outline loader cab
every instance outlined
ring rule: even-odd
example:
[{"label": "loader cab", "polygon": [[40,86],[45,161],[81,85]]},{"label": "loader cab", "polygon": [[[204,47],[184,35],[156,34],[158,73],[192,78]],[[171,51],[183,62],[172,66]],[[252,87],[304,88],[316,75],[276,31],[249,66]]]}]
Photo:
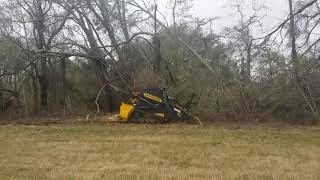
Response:
[{"label": "loader cab", "polygon": [[166,89],[164,88],[151,88],[149,89],[144,89],[143,92],[144,93],[150,94],[154,96],[156,96],[160,98],[167,98]]}]

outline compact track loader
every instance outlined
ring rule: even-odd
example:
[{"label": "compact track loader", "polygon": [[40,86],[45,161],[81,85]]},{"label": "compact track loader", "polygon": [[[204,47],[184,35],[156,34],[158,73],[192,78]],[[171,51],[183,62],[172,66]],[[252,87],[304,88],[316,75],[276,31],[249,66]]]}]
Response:
[{"label": "compact track loader", "polygon": [[179,121],[183,122],[186,121],[189,115],[188,113],[188,109],[179,104],[176,100],[168,96],[166,89],[162,88],[155,88],[153,89],[145,89],[140,92],[134,92],[121,104],[120,109],[120,118],[128,122],[137,122],[135,123],[144,122],[148,122],[163,123],[175,121]]}]

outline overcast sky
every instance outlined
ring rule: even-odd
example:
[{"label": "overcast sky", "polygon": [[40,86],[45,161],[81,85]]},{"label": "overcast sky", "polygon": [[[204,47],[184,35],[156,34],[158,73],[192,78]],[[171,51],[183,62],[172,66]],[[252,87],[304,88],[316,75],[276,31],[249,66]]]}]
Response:
[{"label": "overcast sky", "polygon": [[[230,6],[231,1],[229,0],[194,0],[194,8],[193,12],[195,16],[206,17],[210,17],[219,16],[223,18],[216,24],[218,25],[221,23],[232,23],[236,22],[237,17],[233,16],[230,15],[231,10],[229,4]],[[272,22],[276,23],[285,18],[288,11],[288,5],[287,0],[264,0],[260,1],[265,4],[269,9],[269,12],[267,18],[266,16],[266,21],[268,21],[268,23],[272,23]]]},{"label": "overcast sky", "polygon": [[[214,30],[217,32],[221,31],[224,27],[229,26],[236,24],[238,16],[231,15],[232,11],[230,8],[231,0],[194,0],[194,6],[192,10],[192,14],[196,17],[208,18],[213,17],[221,17],[220,19],[215,21],[214,26]],[[268,14],[264,21],[265,28],[271,28],[279,24],[281,20],[285,19],[288,12],[288,0],[257,0],[267,6],[269,10]],[[161,3],[168,0],[157,0]],[[246,2],[250,2],[253,0],[243,0]]]}]

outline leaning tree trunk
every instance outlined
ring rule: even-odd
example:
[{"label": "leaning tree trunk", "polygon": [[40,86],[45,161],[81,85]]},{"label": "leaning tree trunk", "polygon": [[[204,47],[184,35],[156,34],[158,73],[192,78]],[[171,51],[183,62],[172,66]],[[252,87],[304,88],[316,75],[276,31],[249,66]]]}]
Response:
[{"label": "leaning tree trunk", "polygon": [[320,115],[314,99],[311,92],[310,88],[309,88],[307,83],[303,81],[303,79],[299,77],[298,72],[298,66],[299,66],[297,49],[296,48],[296,32],[295,21],[294,19],[295,17],[293,9],[293,5],[292,0],[287,0],[289,1],[290,19],[290,27],[291,53],[291,57],[292,67],[290,75],[292,84],[294,85],[296,89],[302,96],[306,102],[310,109],[317,122],[320,122]]},{"label": "leaning tree trunk", "polygon": [[109,112],[113,112],[114,109],[113,104],[113,97],[112,88],[110,86],[106,77],[104,65],[98,60],[95,60],[95,62],[97,69],[97,75],[102,83],[104,83],[101,85],[106,87],[104,88],[105,94],[105,103],[106,101],[105,107],[105,111]]}]

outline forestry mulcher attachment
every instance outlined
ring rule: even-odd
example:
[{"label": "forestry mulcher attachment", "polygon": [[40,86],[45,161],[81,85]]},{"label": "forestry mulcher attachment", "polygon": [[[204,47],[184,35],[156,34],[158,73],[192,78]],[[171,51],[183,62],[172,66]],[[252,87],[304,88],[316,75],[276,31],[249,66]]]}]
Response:
[{"label": "forestry mulcher attachment", "polygon": [[188,113],[188,109],[180,104],[174,99],[168,96],[166,89],[162,88],[155,88],[153,89],[145,89],[140,92],[134,92],[125,100],[127,101],[122,102],[120,109],[120,118],[128,122],[139,123],[143,122],[143,123],[147,122],[156,123],[163,123],[177,121],[184,122],[188,119],[189,115]]}]

